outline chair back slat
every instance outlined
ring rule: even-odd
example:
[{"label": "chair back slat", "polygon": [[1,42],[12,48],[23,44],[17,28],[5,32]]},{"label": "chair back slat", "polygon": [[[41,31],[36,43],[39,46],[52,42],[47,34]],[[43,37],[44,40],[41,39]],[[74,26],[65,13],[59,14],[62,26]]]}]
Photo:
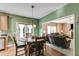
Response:
[{"label": "chair back slat", "polygon": [[15,38],[16,37],[13,37],[10,33],[9,37],[13,40],[15,45],[17,46],[17,42]]}]

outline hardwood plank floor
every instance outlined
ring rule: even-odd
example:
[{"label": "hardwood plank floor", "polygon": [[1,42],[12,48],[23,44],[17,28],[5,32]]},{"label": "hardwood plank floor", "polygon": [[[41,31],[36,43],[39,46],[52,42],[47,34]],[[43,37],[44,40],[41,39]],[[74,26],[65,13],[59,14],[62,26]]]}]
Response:
[{"label": "hardwood plank floor", "polygon": [[[10,47],[5,50],[1,51],[0,52],[0,56],[15,56],[15,47],[13,46],[14,47]],[[24,51],[20,52],[19,53],[19,54],[23,54],[22,56],[25,56],[24,53]]]},{"label": "hardwood plank floor", "polygon": [[15,54],[15,48],[14,47],[10,47],[5,50],[0,51],[0,56],[14,56]]},{"label": "hardwood plank floor", "polygon": [[47,50],[46,48],[46,53],[51,56],[65,56],[65,55],[58,51],[54,49],[49,47],[50,46],[46,46]]},{"label": "hardwood plank floor", "polygon": [[[0,51],[0,56],[15,56],[15,47],[13,46],[11,47],[10,47],[5,50]],[[24,56],[24,51],[18,53],[23,55],[21,56]]]},{"label": "hardwood plank floor", "polygon": [[[50,48],[51,47],[46,46],[46,50],[44,54],[46,55],[44,56],[63,56],[65,55],[55,50]],[[15,47],[13,46],[6,49],[7,50],[0,51],[0,56],[15,56]],[[23,54],[22,56],[24,56],[24,54],[23,53],[25,52],[23,51],[18,54]]]}]

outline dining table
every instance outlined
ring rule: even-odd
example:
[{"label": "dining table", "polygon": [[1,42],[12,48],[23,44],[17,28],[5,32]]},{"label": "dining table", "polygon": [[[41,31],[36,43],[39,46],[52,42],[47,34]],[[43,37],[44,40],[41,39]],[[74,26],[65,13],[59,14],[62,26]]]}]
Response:
[{"label": "dining table", "polygon": [[25,38],[20,39],[19,41],[26,43],[27,53],[27,55],[31,56],[30,55],[30,45],[36,42],[37,41],[45,40],[44,39],[45,37],[40,36],[42,37],[39,36],[37,37]]}]

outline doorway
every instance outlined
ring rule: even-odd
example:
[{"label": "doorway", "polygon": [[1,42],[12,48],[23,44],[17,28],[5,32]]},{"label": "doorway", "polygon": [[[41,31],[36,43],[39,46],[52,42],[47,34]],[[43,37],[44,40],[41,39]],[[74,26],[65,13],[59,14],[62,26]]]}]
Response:
[{"label": "doorway", "polygon": [[[69,48],[70,50],[70,52],[72,56],[75,55],[75,21],[74,23],[75,18],[74,15],[69,15],[58,19],[52,20],[48,22],[43,23],[42,26],[42,31],[43,33],[41,34],[49,35],[47,34],[56,33],[63,34],[68,36],[69,37],[71,38],[66,40],[71,40]],[[60,52],[62,52],[61,50]]]}]

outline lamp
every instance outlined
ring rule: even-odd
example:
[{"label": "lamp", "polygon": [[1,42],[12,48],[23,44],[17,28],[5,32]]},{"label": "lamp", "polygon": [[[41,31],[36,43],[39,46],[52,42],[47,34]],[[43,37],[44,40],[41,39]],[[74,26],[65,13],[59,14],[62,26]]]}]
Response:
[{"label": "lamp", "polygon": [[34,27],[35,29],[36,25],[34,23],[33,25],[34,21],[33,11],[34,12],[33,10],[34,6],[30,6],[32,7],[32,19],[33,17],[32,22],[32,27]]},{"label": "lamp", "polygon": [[37,27],[35,26],[37,25],[33,25],[33,28]]},{"label": "lamp", "polygon": [[33,35],[34,33],[34,28],[37,26],[33,24],[34,22],[34,18],[33,14],[34,10],[33,12],[34,8],[34,6],[33,5],[31,6],[32,10],[32,16],[33,20],[32,18],[32,23]]},{"label": "lamp", "polygon": [[[32,7],[32,18],[33,18],[33,10],[34,6],[30,6]],[[34,19],[32,19],[32,26],[33,28],[33,21]]]}]

